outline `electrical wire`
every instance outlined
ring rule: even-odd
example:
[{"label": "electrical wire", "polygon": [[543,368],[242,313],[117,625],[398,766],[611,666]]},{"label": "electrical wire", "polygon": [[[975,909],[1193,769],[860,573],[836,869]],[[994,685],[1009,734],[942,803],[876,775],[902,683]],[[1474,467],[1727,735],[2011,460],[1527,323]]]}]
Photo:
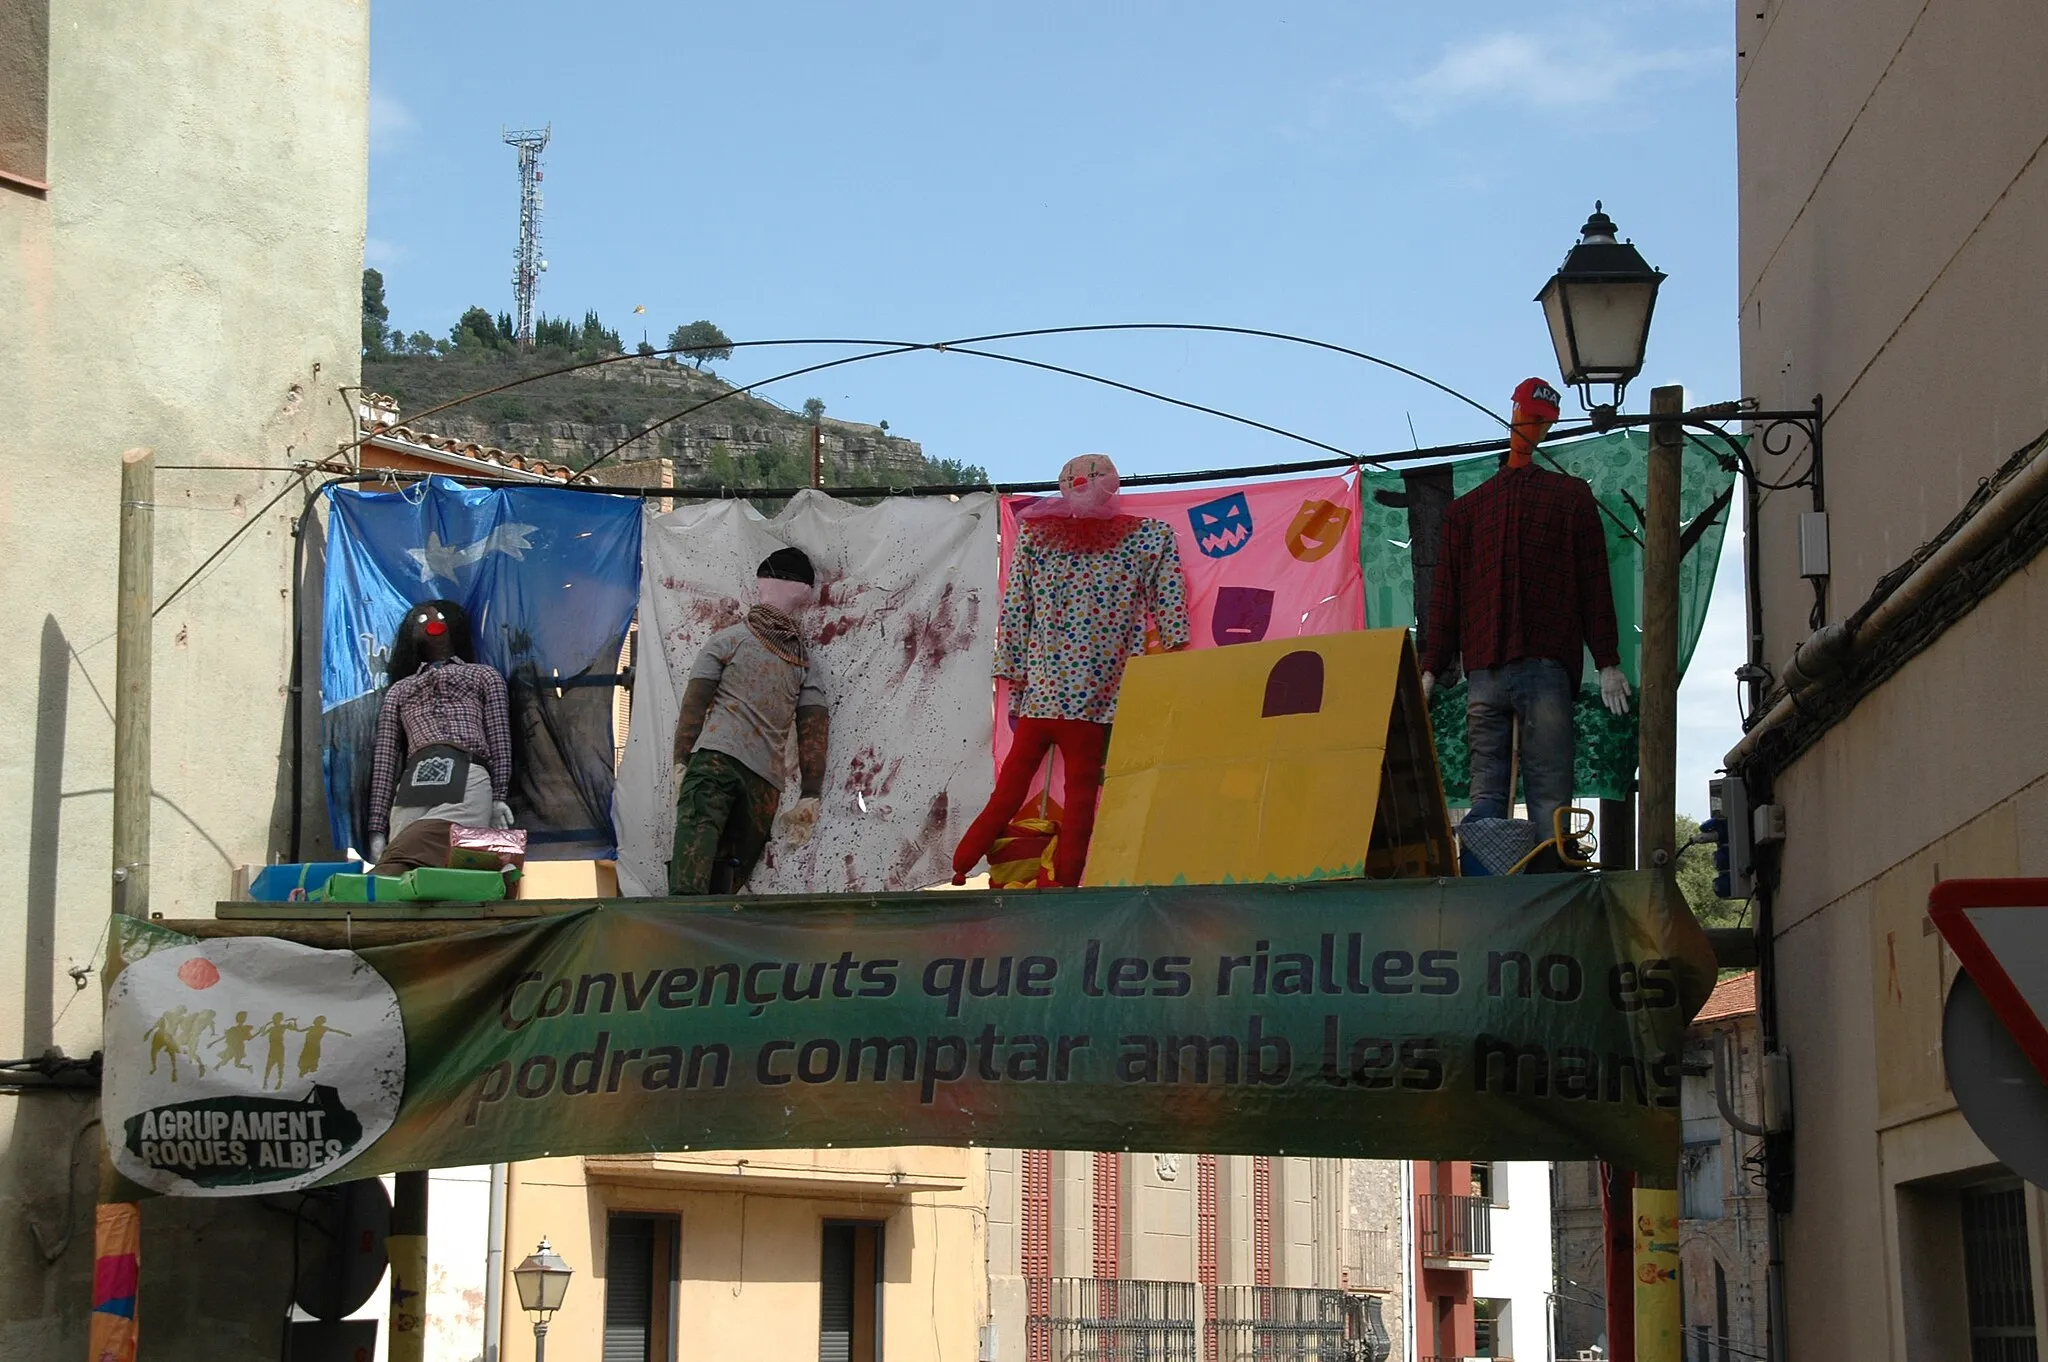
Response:
[{"label": "electrical wire", "polygon": [[[282,489],[252,515],[217,547],[175,588],[152,611],[152,618],[160,614],[188,588],[215,562],[220,558],[245,534],[261,522],[264,515],[293,490],[294,483],[287,482]],[[299,468],[299,486],[303,487],[307,481],[308,471]]]},{"label": "electrical wire", "polygon": [[[1365,361],[1414,379],[1466,404],[1504,426],[1509,423],[1468,395],[1414,370],[1355,348],[1274,330],[1199,323],[1107,323],[1038,328],[989,333],[936,342],[912,342],[855,338],[799,338],[728,342],[722,346],[665,347],[645,353],[621,354],[578,362],[518,378],[432,406],[395,421],[394,425],[408,424],[474,400],[504,392],[530,382],[637,359],[706,353],[711,351],[780,346],[863,345],[900,353],[915,350],[938,350],[1008,340],[1050,336],[1131,331],[1177,331],[1248,336],[1316,348]],[[341,447],[338,453],[347,453],[374,438],[374,430]]]},{"label": "electrical wire", "polygon": [[736,395],[787,378],[840,365],[905,353],[912,349],[931,349],[944,354],[961,354],[1008,363],[1077,378],[1261,430],[1338,455],[1348,462],[1370,462],[1337,446],[1249,418],[1076,369],[960,344],[949,343],[939,346],[901,348],[873,351],[779,375],[712,397],[650,425],[607,449],[577,475],[581,478],[634,442],[680,419]]},{"label": "electrical wire", "polygon": [[24,1215],[38,1250],[46,1264],[54,1264],[66,1253],[77,1234],[77,1181],[80,1143],[93,1128],[101,1125],[101,1116],[95,1115],[87,1120],[73,1136],[71,1156],[67,1165],[67,1193],[62,1235],[56,1240],[54,1247],[45,1242],[43,1230],[31,1217]]}]

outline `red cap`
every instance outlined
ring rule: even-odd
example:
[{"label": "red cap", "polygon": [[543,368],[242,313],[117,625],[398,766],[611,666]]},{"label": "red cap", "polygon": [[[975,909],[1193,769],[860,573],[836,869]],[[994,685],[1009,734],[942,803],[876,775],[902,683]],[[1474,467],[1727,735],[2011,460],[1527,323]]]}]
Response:
[{"label": "red cap", "polygon": [[1559,417],[1561,400],[1558,391],[1541,378],[1531,377],[1521,382],[1514,391],[1513,404],[1517,409],[1555,421]]}]

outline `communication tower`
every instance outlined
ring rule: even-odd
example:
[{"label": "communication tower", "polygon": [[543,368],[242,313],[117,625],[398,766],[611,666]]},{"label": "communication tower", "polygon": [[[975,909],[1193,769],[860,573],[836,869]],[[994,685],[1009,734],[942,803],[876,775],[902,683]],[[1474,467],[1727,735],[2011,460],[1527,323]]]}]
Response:
[{"label": "communication tower", "polygon": [[543,201],[538,186],[542,178],[540,155],[551,139],[550,125],[540,130],[521,130],[502,132],[503,141],[517,150],[520,176],[520,240],[515,252],[515,339],[520,346],[532,345],[534,305],[538,274],[546,270],[547,264],[540,254],[539,222]]}]

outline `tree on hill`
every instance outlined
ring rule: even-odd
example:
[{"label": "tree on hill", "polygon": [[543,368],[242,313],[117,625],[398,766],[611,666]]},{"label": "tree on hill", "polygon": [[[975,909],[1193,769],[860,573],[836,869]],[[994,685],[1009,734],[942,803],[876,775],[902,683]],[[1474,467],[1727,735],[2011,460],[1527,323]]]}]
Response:
[{"label": "tree on hill", "polygon": [[698,320],[675,328],[668,340],[668,348],[686,353],[693,359],[697,368],[701,370],[707,361],[720,361],[730,358],[733,352],[733,342],[719,327],[707,320]]},{"label": "tree on hill", "polygon": [[576,349],[581,356],[595,358],[624,353],[619,333],[604,326],[595,310],[588,310],[584,317]]},{"label": "tree on hill", "polygon": [[501,331],[498,323],[483,307],[471,306],[462,315],[450,332],[450,340],[458,350],[479,351],[501,351],[511,348],[511,337],[508,331]]},{"label": "tree on hill", "polygon": [[805,399],[802,410],[807,420],[815,425],[820,422],[826,409],[824,402],[815,396]]},{"label": "tree on hill", "polygon": [[379,270],[367,268],[363,271],[362,286],[362,352],[366,357],[381,358],[388,352],[386,329],[389,318],[389,309],[386,303],[384,279]]}]

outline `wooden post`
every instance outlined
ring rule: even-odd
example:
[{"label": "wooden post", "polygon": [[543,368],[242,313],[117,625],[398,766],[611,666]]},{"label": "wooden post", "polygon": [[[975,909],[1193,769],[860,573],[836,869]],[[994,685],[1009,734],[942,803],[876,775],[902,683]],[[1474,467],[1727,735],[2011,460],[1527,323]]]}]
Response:
[{"label": "wooden post", "polygon": [[138,447],[122,454],[117,585],[112,842],[113,912],[139,918],[148,915],[149,892],[151,768],[150,764],[153,579],[153,450]]},{"label": "wooden post", "polygon": [[[1678,667],[1679,562],[1681,554],[1679,504],[1682,428],[1673,420],[1651,424],[1644,529],[1644,567],[1639,707],[1639,863],[1646,868],[1672,871],[1676,853],[1676,711]],[[1682,410],[1683,388],[1668,385],[1652,391],[1651,415],[1676,417]]]},{"label": "wooden post", "polygon": [[821,489],[823,471],[821,433],[821,425],[815,421],[811,430],[811,487]]},{"label": "wooden post", "polygon": [[425,1171],[399,1172],[394,1179],[394,1192],[387,1241],[387,1253],[391,1269],[388,1350],[389,1362],[424,1362],[427,1316],[428,1220],[429,1174]]}]

